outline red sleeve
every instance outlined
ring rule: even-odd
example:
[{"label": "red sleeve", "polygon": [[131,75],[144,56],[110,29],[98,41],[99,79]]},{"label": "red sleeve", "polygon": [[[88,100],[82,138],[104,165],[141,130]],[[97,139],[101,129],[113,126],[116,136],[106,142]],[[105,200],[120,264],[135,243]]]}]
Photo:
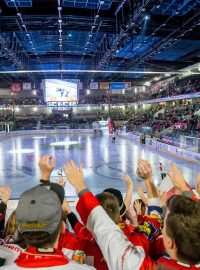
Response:
[{"label": "red sleeve", "polygon": [[149,254],[152,259],[157,260],[163,256],[165,252],[165,249],[162,235],[160,236],[154,241],[150,243],[150,245]]},{"label": "red sleeve", "polygon": [[79,235],[80,231],[84,229],[86,227],[81,223],[79,222],[78,221],[74,227],[74,231],[77,237]]},{"label": "red sleeve", "polygon": [[141,266],[140,265],[140,270],[157,270],[157,263],[154,261],[149,257],[149,256],[145,258]]},{"label": "red sleeve", "polygon": [[149,243],[148,239],[145,235],[135,232],[134,231],[130,237],[128,237],[129,241],[131,241],[132,242],[134,246],[142,247],[144,250],[146,255],[150,254],[149,253]]},{"label": "red sleeve", "polygon": [[81,239],[85,239],[90,240],[94,237],[92,235],[84,225],[79,222],[78,221],[74,228],[74,231],[77,237]]},{"label": "red sleeve", "polygon": [[87,221],[88,217],[92,211],[95,207],[100,206],[100,205],[98,201],[95,197],[91,192],[85,192],[80,198],[77,204],[76,208],[81,217],[81,218],[85,225],[86,223],[87,225]]}]

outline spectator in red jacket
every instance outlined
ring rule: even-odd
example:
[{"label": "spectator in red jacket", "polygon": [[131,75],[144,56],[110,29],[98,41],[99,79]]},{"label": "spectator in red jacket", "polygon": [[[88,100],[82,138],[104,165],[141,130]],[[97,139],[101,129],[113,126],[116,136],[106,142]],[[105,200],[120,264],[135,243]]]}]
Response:
[{"label": "spectator in red jacket", "polygon": [[[136,247],[128,241],[114,223],[108,217],[100,206],[97,200],[88,190],[83,179],[83,169],[81,165],[79,169],[72,160],[66,165],[64,165],[66,175],[71,184],[75,187],[80,197],[80,199],[77,205],[77,209],[82,219],[93,234],[105,257],[110,269],[122,269],[126,270],[133,269],[156,269],[159,264],[163,265],[167,269],[198,269],[200,266],[200,233],[199,229],[200,225],[200,202],[186,197],[183,195],[177,195],[170,200],[167,205],[167,213],[165,217],[163,233],[164,244],[169,256],[161,259],[155,262],[145,255],[144,249]],[[141,161],[138,165],[137,173],[142,177],[145,182],[149,199],[155,202],[155,197],[156,191],[153,185],[151,165],[147,162]],[[179,176],[178,172],[172,166],[170,173],[171,178],[175,186],[180,189],[183,193],[189,192],[188,187],[185,183]]]}]

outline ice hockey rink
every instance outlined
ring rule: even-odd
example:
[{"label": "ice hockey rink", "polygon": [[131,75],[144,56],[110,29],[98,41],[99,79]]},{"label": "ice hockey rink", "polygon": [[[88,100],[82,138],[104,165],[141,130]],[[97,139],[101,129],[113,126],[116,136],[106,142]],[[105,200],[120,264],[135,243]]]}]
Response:
[{"label": "ice hockey rink", "polygon": [[[112,135],[90,134],[77,135],[79,134],[39,135],[19,136],[2,139],[0,143],[0,173],[1,185],[10,185],[13,187],[12,198],[15,199],[25,190],[39,183],[40,175],[38,164],[39,157],[43,155],[53,155],[56,159],[56,167],[52,174],[51,181],[55,182],[59,175],[63,174],[62,169],[62,164],[72,159],[77,163],[83,162],[84,168],[84,174],[88,187],[95,193],[99,193],[104,189],[110,187],[120,189],[123,193],[126,187],[123,181],[123,177],[127,172],[135,182],[142,183],[135,173],[138,159],[146,159],[152,164],[153,170],[153,177],[156,184],[159,185],[161,178],[159,168],[159,161],[163,164],[164,170],[166,173],[171,162],[175,162],[181,170],[188,183],[194,188],[194,185],[197,173],[200,172],[200,167],[188,161],[150,149],[146,146],[137,143],[126,138],[116,136],[116,143],[111,143]],[[72,197],[77,195],[68,183],[65,188],[67,197]]]}]

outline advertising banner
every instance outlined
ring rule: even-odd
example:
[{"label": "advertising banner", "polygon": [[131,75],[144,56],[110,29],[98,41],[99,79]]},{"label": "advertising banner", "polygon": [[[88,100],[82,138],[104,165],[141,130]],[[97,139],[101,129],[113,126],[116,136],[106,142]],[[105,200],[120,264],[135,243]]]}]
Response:
[{"label": "advertising banner", "polygon": [[21,82],[13,82],[11,85],[11,92],[13,93],[17,93],[21,92],[22,88],[22,86]]},{"label": "advertising banner", "polygon": [[91,82],[90,85],[90,89],[94,90],[98,90],[98,82]]},{"label": "advertising banner", "polygon": [[110,83],[108,82],[100,82],[100,90],[109,90],[110,88]]},{"label": "advertising banner", "polygon": [[110,90],[114,93],[124,93],[124,91],[130,91],[131,89],[131,82],[111,82],[110,85]]}]

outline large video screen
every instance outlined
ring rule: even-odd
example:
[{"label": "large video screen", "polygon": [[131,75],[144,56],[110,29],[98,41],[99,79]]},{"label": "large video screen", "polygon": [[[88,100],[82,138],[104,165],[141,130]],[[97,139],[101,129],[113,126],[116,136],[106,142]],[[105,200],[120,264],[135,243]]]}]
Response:
[{"label": "large video screen", "polygon": [[77,102],[78,99],[77,94],[77,90],[78,80],[73,82],[72,80],[72,82],[69,80],[49,79],[45,79],[44,81],[43,79],[44,93],[44,97],[46,102]]}]

